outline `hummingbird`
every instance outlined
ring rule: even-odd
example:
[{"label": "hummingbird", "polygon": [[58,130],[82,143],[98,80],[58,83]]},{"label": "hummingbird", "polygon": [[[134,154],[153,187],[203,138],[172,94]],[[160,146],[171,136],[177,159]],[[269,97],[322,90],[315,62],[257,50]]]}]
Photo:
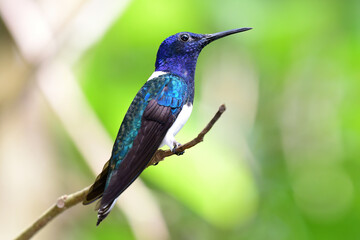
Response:
[{"label": "hummingbird", "polygon": [[197,59],[202,49],[211,42],[229,35],[246,31],[252,28],[239,28],[212,34],[199,34],[188,32],[180,32],[165,39],[161,44],[157,53],[154,72],[138,92],[132,102],[122,122],[115,141],[110,159],[105,165],[88,192],[82,204],[87,205],[99,199],[98,206],[98,215],[97,226],[109,214],[120,194],[128,188],[147,166],[157,149],[166,145],[175,153],[179,155],[183,153],[175,151],[181,144],[175,140],[175,136],[185,124],[190,116],[192,111],[194,98],[194,78]]}]

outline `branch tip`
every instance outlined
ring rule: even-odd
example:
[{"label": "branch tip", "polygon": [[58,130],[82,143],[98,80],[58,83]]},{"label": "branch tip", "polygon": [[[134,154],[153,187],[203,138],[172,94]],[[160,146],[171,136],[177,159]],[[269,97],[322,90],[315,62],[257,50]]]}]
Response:
[{"label": "branch tip", "polygon": [[225,112],[226,108],[225,104],[222,104],[219,108],[219,112],[221,113]]}]

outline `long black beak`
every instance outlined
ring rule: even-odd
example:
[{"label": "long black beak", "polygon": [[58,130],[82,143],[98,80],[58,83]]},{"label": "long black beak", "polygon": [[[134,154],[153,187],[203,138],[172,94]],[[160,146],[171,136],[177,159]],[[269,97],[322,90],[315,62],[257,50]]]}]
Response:
[{"label": "long black beak", "polygon": [[205,42],[204,40],[205,45],[209,44],[211,42],[220,38],[241,32],[247,31],[253,29],[251,28],[240,28],[238,29],[234,29],[217,33],[211,34],[206,34],[204,37]]}]

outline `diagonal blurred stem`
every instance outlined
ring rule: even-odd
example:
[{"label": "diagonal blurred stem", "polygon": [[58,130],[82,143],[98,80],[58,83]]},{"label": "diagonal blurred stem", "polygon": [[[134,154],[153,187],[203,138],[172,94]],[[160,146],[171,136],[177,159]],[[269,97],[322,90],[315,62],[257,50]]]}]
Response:
[{"label": "diagonal blurred stem", "polygon": [[[1,0],[0,5],[0,12],[9,31],[13,36],[21,54],[31,67],[30,73],[34,73],[33,78],[47,101],[62,123],[65,129],[95,174],[102,169],[100,160],[108,157],[108,152],[111,148],[112,142],[81,90],[71,69],[72,65],[84,52],[101,38],[104,33],[125,8],[130,0],[121,1],[113,0],[96,0],[82,1],[81,7],[67,15],[61,21],[59,29],[52,29],[42,14],[37,2],[29,0]],[[137,239],[168,239],[168,230],[160,209],[152,195],[139,179],[127,192],[118,203],[128,220]],[[38,30],[37,34],[33,34],[32,28]],[[141,213],[145,208],[148,214]],[[150,223],[156,223],[151,228]],[[140,203],[134,207],[135,202]],[[33,76],[28,76],[30,80]],[[131,190],[136,187],[136,191]]]},{"label": "diagonal blurred stem", "polygon": [[[40,69],[36,77],[36,82],[53,110],[59,118],[70,137],[95,174],[99,173],[102,168],[103,162],[98,159],[105,159],[109,157],[109,149],[111,149],[112,142],[99,120],[87,102],[69,67],[61,62],[52,62]],[[162,216],[160,209],[152,195],[141,181],[136,181],[123,195],[117,204],[125,214],[135,234],[137,239],[168,239],[168,233],[165,222]],[[148,227],[152,223],[156,223],[155,227]],[[147,214],[142,213],[146,210]]]}]

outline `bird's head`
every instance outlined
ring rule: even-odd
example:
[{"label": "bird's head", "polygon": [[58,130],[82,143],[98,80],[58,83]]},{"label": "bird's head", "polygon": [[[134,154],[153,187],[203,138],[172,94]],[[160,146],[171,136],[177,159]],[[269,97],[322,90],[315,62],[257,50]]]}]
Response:
[{"label": "bird's head", "polygon": [[187,32],[181,32],[171,36],[164,40],[161,44],[158,51],[155,65],[156,71],[162,71],[174,73],[179,75],[185,78],[193,78],[195,70],[197,59],[199,54],[204,47],[213,41],[220,38],[233,34],[246,31],[252,28],[242,28],[211,34],[198,34]]}]

